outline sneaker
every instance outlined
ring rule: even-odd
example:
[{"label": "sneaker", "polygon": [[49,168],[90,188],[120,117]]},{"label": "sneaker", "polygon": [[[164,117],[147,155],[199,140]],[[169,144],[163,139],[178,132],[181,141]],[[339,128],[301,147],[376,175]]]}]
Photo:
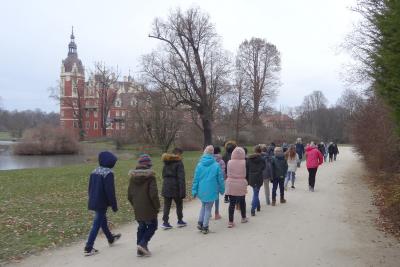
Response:
[{"label": "sneaker", "polygon": [[282,198],[279,200],[281,201],[279,202],[283,204],[287,202],[284,198]]},{"label": "sneaker", "polygon": [[310,189],[311,192],[314,192],[314,188],[312,186]]},{"label": "sneaker", "polygon": [[247,223],[248,222],[248,218],[242,218],[241,221],[241,223]]},{"label": "sneaker", "polygon": [[161,228],[165,230],[172,229],[173,227],[167,222],[168,223],[164,222],[161,226]]},{"label": "sneaker", "polygon": [[293,189],[295,189],[295,186],[293,185],[290,187]]},{"label": "sneaker", "polygon": [[177,223],[177,227],[180,228],[187,226],[187,223],[182,220],[179,220]]},{"label": "sneaker", "polygon": [[202,231],[203,227],[202,223],[198,222],[197,229],[201,231]]},{"label": "sneaker", "polygon": [[119,233],[114,235],[113,236],[113,240],[112,241],[108,241],[109,245],[110,246],[111,246],[117,241],[121,238],[121,234]]},{"label": "sneaker", "polygon": [[271,203],[272,206],[276,206],[276,200],[272,200],[272,205]]},{"label": "sneaker", "polygon": [[233,228],[234,227],[234,223],[233,222],[229,222],[228,224],[228,228]]},{"label": "sneaker", "polygon": [[218,220],[222,218],[220,214],[215,214],[215,220]]},{"label": "sneaker", "polygon": [[257,212],[260,212],[261,209],[259,205],[257,208]]},{"label": "sneaker", "polygon": [[202,232],[204,234],[208,234],[209,232],[209,227],[207,226],[208,227],[203,227]]},{"label": "sneaker", "polygon": [[146,246],[138,245],[137,247],[138,251],[140,251],[143,255],[144,256],[151,256],[151,253]]},{"label": "sneaker", "polygon": [[93,248],[89,250],[85,249],[84,252],[84,256],[90,256],[98,254],[99,252],[97,249]]},{"label": "sneaker", "polygon": [[255,216],[256,215],[254,210],[251,211],[251,216]]},{"label": "sneaker", "polygon": [[144,256],[143,252],[138,249],[137,252],[137,257],[143,257]]}]

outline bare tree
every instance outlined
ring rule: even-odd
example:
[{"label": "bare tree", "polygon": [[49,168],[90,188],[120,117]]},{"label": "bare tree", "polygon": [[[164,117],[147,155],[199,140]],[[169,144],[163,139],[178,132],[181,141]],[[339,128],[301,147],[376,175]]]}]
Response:
[{"label": "bare tree", "polygon": [[243,73],[237,72],[236,74],[235,83],[233,87],[233,93],[235,94],[234,99],[233,112],[235,112],[234,126],[235,132],[235,140],[238,141],[239,139],[239,134],[240,130],[244,128],[245,126],[249,124],[248,111],[249,111],[250,103],[248,96],[244,87],[244,82]]},{"label": "bare tree", "polygon": [[253,125],[259,124],[260,120],[260,107],[269,100],[272,100],[276,95],[279,82],[278,73],[280,72],[281,68],[280,54],[275,45],[268,42],[264,39],[258,38],[252,38],[250,41],[246,40],[240,44],[237,59],[237,68],[241,70],[244,74],[244,82],[247,89],[251,92],[253,108],[253,112],[252,121]]},{"label": "bare tree", "polygon": [[346,89],[338,100],[337,102],[337,106],[340,106],[346,109],[348,112],[349,117],[352,117],[355,112],[359,109],[360,105],[362,105],[364,101],[363,100],[363,96],[362,98],[361,94],[354,90],[350,89]]},{"label": "bare tree", "polygon": [[99,98],[99,108],[101,119],[101,123],[100,127],[102,131],[102,135],[105,136],[108,123],[108,116],[109,112],[115,101],[119,90],[118,84],[118,80],[119,76],[118,69],[116,71],[112,68],[107,66],[103,63],[97,62],[95,65],[95,69],[92,75],[94,78],[94,88]]},{"label": "bare tree", "polygon": [[230,70],[230,63],[229,56],[221,49],[220,40],[208,15],[204,13],[198,8],[190,8],[184,12],[179,9],[171,12],[166,20],[155,19],[152,32],[149,36],[162,42],[162,46],[152,53],[143,57],[143,71],[152,83],[173,95],[178,105],[186,105],[200,117],[204,140],[204,145],[212,144],[212,129],[213,117],[216,105],[219,99],[229,88],[227,80]]}]

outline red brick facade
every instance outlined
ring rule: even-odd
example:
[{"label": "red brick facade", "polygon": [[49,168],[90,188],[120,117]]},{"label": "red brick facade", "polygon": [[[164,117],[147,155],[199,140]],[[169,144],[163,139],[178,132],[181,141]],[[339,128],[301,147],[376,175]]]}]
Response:
[{"label": "red brick facade", "polygon": [[[84,67],[81,61],[78,57],[74,34],[72,33],[70,42],[68,46],[69,49],[67,58],[62,62],[60,80],[60,124],[63,129],[72,131],[79,135],[80,133],[86,138],[94,138],[103,137],[102,128],[102,116],[101,112],[103,103],[100,91],[97,87],[96,77],[89,77],[88,81],[85,81],[85,72]],[[120,135],[126,133],[126,120],[130,106],[134,104],[134,92],[135,88],[133,80],[130,76],[124,77],[124,81],[119,81],[109,87],[110,91],[116,93],[115,100],[107,115],[106,132],[106,136]]]}]

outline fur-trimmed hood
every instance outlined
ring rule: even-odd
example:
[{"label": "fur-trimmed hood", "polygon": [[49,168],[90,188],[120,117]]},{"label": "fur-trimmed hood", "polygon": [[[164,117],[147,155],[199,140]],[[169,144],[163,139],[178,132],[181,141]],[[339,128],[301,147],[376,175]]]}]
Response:
[{"label": "fur-trimmed hood", "polygon": [[148,168],[138,167],[136,169],[132,170],[129,171],[129,175],[134,182],[138,184],[141,184],[145,182],[152,177],[156,176],[154,170]]},{"label": "fur-trimmed hood", "polygon": [[181,161],[182,159],[181,155],[179,155],[168,153],[164,153],[161,158],[164,163],[166,164],[174,162]]}]

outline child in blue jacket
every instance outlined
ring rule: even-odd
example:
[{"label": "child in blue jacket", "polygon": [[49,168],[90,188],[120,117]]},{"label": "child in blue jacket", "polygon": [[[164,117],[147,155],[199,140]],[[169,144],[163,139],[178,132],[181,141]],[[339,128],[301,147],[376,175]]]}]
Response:
[{"label": "child in blue jacket", "polygon": [[209,234],[209,220],[211,216],[211,211],[214,203],[218,198],[219,192],[222,196],[225,192],[224,177],[223,172],[220,166],[216,161],[213,156],[214,152],[214,146],[207,146],[202,157],[197,165],[195,170],[194,179],[192,187],[192,193],[193,197],[198,197],[202,203],[202,205],[199,216],[198,225],[198,229],[204,234]]},{"label": "child in blue jacket", "polygon": [[101,227],[103,232],[108,240],[109,245],[113,244],[121,237],[121,233],[115,235],[111,233],[108,227],[106,214],[108,207],[111,207],[114,212],[117,212],[118,208],[115,194],[114,175],[112,171],[117,159],[111,152],[105,151],[100,153],[98,157],[99,165],[90,175],[88,193],[88,209],[95,211],[95,215],[92,228],[89,235],[84,251],[84,256],[89,256],[99,253],[93,246],[99,230]]}]

